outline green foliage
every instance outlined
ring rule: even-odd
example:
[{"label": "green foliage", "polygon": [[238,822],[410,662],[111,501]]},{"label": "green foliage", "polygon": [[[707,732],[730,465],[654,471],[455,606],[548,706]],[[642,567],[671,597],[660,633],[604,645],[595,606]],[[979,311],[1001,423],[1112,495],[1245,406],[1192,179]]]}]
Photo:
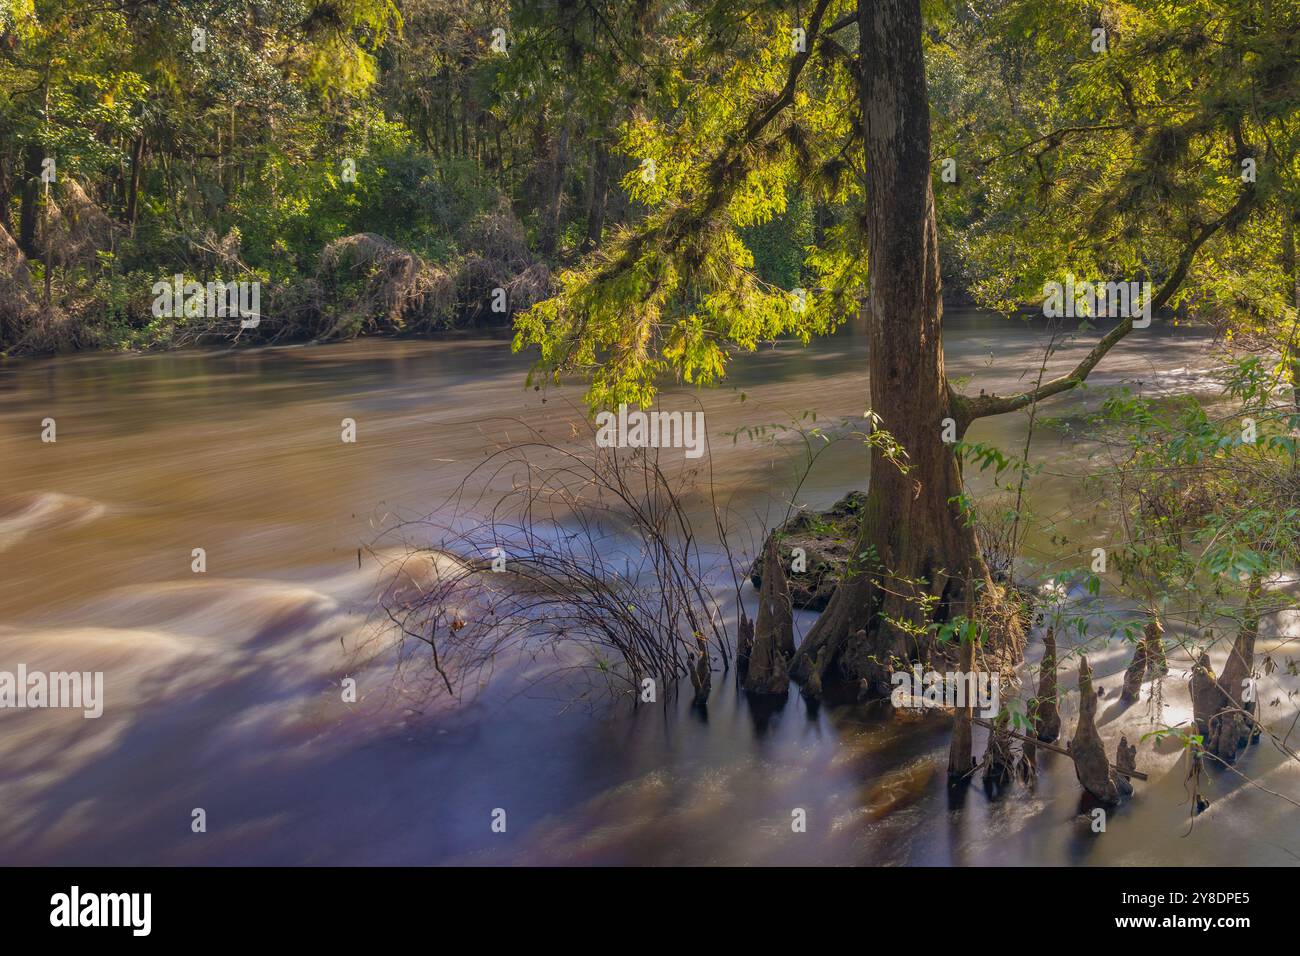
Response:
[{"label": "green foliage", "polygon": [[1123,535],[1108,547],[1113,584],[1144,607],[1161,610],[1162,616],[1184,620],[1191,628],[1205,628],[1240,619],[1242,606],[1290,601],[1278,591],[1261,598],[1260,583],[1300,563],[1300,474],[1296,469],[1295,444],[1290,434],[1299,422],[1289,389],[1281,390],[1279,376],[1257,357],[1233,359],[1222,371],[1222,398],[1210,405],[1189,396],[1155,400],[1122,388],[1107,398],[1088,428],[1110,462],[1087,479],[1115,513],[1114,522]]},{"label": "green foliage", "polygon": [[[708,385],[724,376],[730,355],[776,337],[825,335],[860,312],[869,277],[862,226],[864,163],[852,2],[801,7],[755,0],[725,3],[467,3],[449,0],[179,0],[169,4],[84,5],[62,0],[5,0],[0,9],[0,185],[7,221],[17,229],[29,149],[57,160],[118,223],[134,213],[107,269],[118,273],[206,269],[204,237],[240,231],[242,262],[283,283],[307,279],[324,244],[350,232],[376,232],[440,265],[481,252],[465,240],[467,226],[507,197],[536,254],[561,270],[556,295],[518,319],[515,347],[537,349],[539,374],[590,376],[592,404],[650,400],[663,379]],[[935,191],[945,283],[1010,312],[1040,299],[1043,282],[1069,275],[1175,281],[1168,304],[1217,322],[1230,343],[1271,355],[1291,381],[1300,381],[1295,286],[1299,61],[1293,48],[1300,15],[1294,3],[1241,4],[1234,0],[1139,0],[1097,9],[1069,0],[996,0],[974,5],[924,3]],[[810,27],[814,8],[822,13],[805,55],[791,48],[791,30]],[[1106,52],[1089,49],[1093,26],[1107,29]],[[507,28],[508,53],[491,49],[493,28]],[[957,160],[956,183],[938,177],[943,159]],[[357,182],[340,181],[342,160],[356,161]],[[1242,182],[1241,162],[1256,161],[1256,182]],[[206,30],[206,50],[190,48],[193,28]],[[62,306],[85,301],[69,285]],[[139,196],[130,183],[139,148]]]},{"label": "green foliage", "polygon": [[786,289],[804,288],[811,276],[804,262],[815,241],[815,208],[806,195],[800,193],[789,199],[784,212],[763,223],[741,230],[741,237],[754,258],[754,269],[761,281]]},{"label": "green foliage", "polygon": [[[1298,208],[1296,143],[1300,71],[1292,46],[1299,13],[1293,4],[1275,5],[1270,19],[1232,0],[1126,3],[1099,14],[1070,0],[997,0],[976,6],[928,5],[927,71],[934,112],[933,161],[957,160],[957,183],[935,182],[945,266],[983,304],[1009,312],[1041,301],[1043,283],[1067,276],[1168,283],[1162,302],[1274,336],[1295,323],[1293,294],[1277,264],[1284,210]],[[856,208],[861,202],[857,91],[851,69],[853,30],[815,40],[784,111],[769,114],[792,69],[791,12],[760,3],[664,10],[655,25],[662,44],[647,57],[643,108],[624,124],[620,149],[632,160],[622,185],[647,211],[642,222],[563,277],[560,294],[519,319],[515,347],[537,346],[542,373],[590,376],[592,405],[650,400],[661,378],[708,384],[723,375],[730,349],[748,349],[764,337],[822,335],[855,313],[865,289],[866,266]],[[811,290],[807,309],[792,312],[787,293],[797,285]],[[1092,29],[1106,29],[1106,50],[1092,50]],[[1244,182],[1242,160],[1254,159],[1260,174]],[[836,19],[848,6],[831,3],[825,18]]]},{"label": "green foliage", "polygon": [[[1204,226],[1240,210],[1199,252],[1168,302],[1231,321],[1280,318],[1295,305],[1278,273],[1278,210],[1297,208],[1296,121],[1300,98],[1300,67],[1293,48],[1300,12],[1294,4],[1274,4],[1266,18],[1254,5],[1212,0],[1176,4],[1152,0],[1107,7],[1102,14],[1070,1],[1032,3],[1001,0],[959,13],[951,34],[931,47],[932,91],[937,102],[935,156],[958,156],[964,177],[938,191],[945,214],[961,231],[952,246],[979,302],[1008,311],[1041,300],[1042,284],[1069,274],[1105,279],[1168,278]],[[1093,27],[1106,29],[1106,51],[1097,53],[1089,46]],[[1243,159],[1254,159],[1258,172],[1255,182],[1243,182]]]},{"label": "green foliage", "polygon": [[[808,62],[806,85],[795,95],[792,109],[766,120],[772,101],[786,85],[792,56],[790,33],[797,24],[787,11],[739,7],[678,11],[658,25],[672,39],[655,65],[655,101],[663,110],[647,110],[624,125],[620,149],[634,161],[622,185],[648,212],[636,229],[624,231],[587,262],[561,275],[559,294],[517,318],[515,347],[537,346],[542,370],[557,378],[567,371],[591,376],[590,402],[595,406],[628,401],[649,404],[661,377],[669,373],[686,383],[710,384],[722,377],[730,348],[755,349],[759,342],[791,334],[803,340],[829,331],[852,314],[842,308],[862,290],[861,273],[850,277],[842,262],[821,261],[824,274],[837,267],[853,291],[836,290],[824,297],[836,311],[827,311],[821,289],[800,298],[763,275],[788,278],[796,273],[790,255],[774,255],[772,222],[786,216],[792,187],[810,185],[809,171],[839,165],[850,137],[845,107],[855,93],[845,61],[819,58]],[[827,173],[819,184],[822,197],[844,199],[853,187]],[[760,271],[751,242],[768,253]]]},{"label": "green foliage", "polygon": [[985,630],[979,622],[964,615],[958,615],[950,620],[943,622],[932,622],[928,624],[928,628],[940,643],[947,643],[955,640],[961,643],[972,643],[978,645],[983,642]]}]

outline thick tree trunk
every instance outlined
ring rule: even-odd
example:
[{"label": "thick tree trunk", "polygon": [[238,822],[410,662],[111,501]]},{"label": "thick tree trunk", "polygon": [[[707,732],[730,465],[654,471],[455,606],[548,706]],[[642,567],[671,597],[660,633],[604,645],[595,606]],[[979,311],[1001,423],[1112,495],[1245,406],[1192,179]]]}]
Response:
[{"label": "thick tree trunk", "polygon": [[[907,661],[958,663],[955,641],[940,645],[929,632],[899,628],[890,621],[906,621],[920,628],[964,615],[975,619],[977,591],[993,589],[974,532],[955,500],[962,492],[961,474],[951,447],[943,442],[944,419],[952,416],[942,348],[939,251],[930,170],[930,134],[919,0],[859,2],[861,95],[866,155],[870,295],[869,302],[870,402],[884,429],[906,450],[906,473],[873,447],[870,483],[855,557],[827,607],[802,644],[792,669],[797,679],[840,677],[862,681],[872,694],[887,695],[892,665]],[[969,714],[959,714],[950,771],[967,773],[971,764]]]}]

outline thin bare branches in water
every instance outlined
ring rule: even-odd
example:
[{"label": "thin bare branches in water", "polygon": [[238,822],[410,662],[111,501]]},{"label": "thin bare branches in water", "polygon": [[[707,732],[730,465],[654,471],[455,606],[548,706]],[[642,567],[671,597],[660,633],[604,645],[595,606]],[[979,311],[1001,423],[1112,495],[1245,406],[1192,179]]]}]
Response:
[{"label": "thin bare branches in water", "polygon": [[729,669],[733,641],[716,595],[738,585],[725,533],[702,543],[684,505],[701,476],[684,464],[668,466],[659,450],[602,448],[593,440],[577,449],[538,438],[503,447],[475,467],[459,486],[451,509],[418,522],[434,534],[437,546],[410,554],[403,562],[399,580],[383,597],[384,612],[399,630],[402,643],[426,647],[441,690],[458,697],[483,686],[497,666],[551,657],[555,665],[544,676],[585,676],[594,687],[648,702],[689,676],[699,699],[706,695],[713,668]]}]

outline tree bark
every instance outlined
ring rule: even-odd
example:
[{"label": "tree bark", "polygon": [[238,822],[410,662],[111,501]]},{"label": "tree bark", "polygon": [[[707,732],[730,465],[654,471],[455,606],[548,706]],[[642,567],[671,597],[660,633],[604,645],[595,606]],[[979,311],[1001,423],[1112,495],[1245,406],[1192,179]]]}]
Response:
[{"label": "tree bark", "polygon": [[[804,681],[831,666],[841,678],[865,680],[871,693],[887,695],[894,662],[951,660],[956,642],[938,643],[930,633],[901,628],[890,621],[905,621],[920,629],[964,615],[974,619],[978,589],[993,587],[973,530],[957,502],[963,490],[958,460],[942,439],[945,418],[951,417],[950,392],[944,369],[938,239],[930,171],[930,130],[919,0],[863,0],[858,5],[861,68],[860,97],[865,138],[867,194],[865,217],[870,261],[869,294],[870,403],[885,430],[906,450],[906,474],[873,445],[870,482],[854,557],[843,580],[796,655],[793,675]],[[971,765],[969,721],[959,714],[950,770],[965,774]]]},{"label": "tree bark", "polygon": [[793,610],[787,583],[774,537],[769,537],[766,548],[765,572],[759,596],[759,605],[744,685],[749,692],[774,695],[787,693],[789,681],[786,660],[793,652]]},{"label": "tree bark", "polygon": [[783,659],[787,660],[794,654],[793,607],[787,580],[775,536],[769,536],[765,551],[765,575],[759,595],[759,606],[755,626],[755,647],[761,642],[770,642]]},{"label": "tree bark", "polygon": [[[1282,214],[1282,224],[1283,245],[1280,263],[1284,278],[1282,292],[1284,296],[1291,299],[1291,304],[1300,311],[1300,271],[1297,267],[1296,231],[1300,215],[1285,209]],[[1292,388],[1293,406],[1300,413],[1300,343],[1292,341],[1288,346]],[[1293,469],[1295,465],[1295,458],[1293,454]]]},{"label": "tree bark", "polygon": [[1121,794],[1116,782],[1116,777],[1105,755],[1104,748],[1095,723],[1098,704],[1092,681],[1092,673],[1086,656],[1080,656],[1078,679],[1080,699],[1080,712],[1075,731],[1068,748],[1075,765],[1076,775],[1082,786],[1100,802],[1109,806],[1118,803]]},{"label": "tree bark", "polygon": [[542,220],[539,232],[539,248],[543,256],[550,258],[555,255],[558,247],[561,228],[566,178],[568,170],[573,93],[566,93],[563,112],[558,135],[552,144],[546,189],[545,204],[542,211]]},{"label": "tree bark", "polygon": [[1143,634],[1137,643],[1132,661],[1126,671],[1123,679],[1120,700],[1124,703],[1133,703],[1139,700],[1141,687],[1145,680],[1153,679],[1168,671],[1162,640],[1163,628],[1154,612],[1149,612]]},{"label": "tree bark", "polygon": [[1193,667],[1189,682],[1190,694],[1193,704],[1193,713],[1198,735],[1208,739],[1211,718],[1218,713],[1222,706],[1223,696],[1217,678],[1212,669],[1208,653],[1203,651]]},{"label": "tree bark", "polygon": [[1058,740],[1061,722],[1058,704],[1057,648],[1055,640],[1054,627],[1049,626],[1044,637],[1045,650],[1040,664],[1038,689],[1032,705],[1035,730],[1038,740],[1049,743]]},{"label": "tree bark", "polygon": [[[956,711],[950,746],[948,774],[951,783],[958,783],[968,778],[976,767],[972,752],[974,708],[973,702],[968,694],[965,708],[961,708]],[[975,669],[975,644],[973,640],[963,641],[961,648],[961,670],[968,673]],[[996,725],[990,736],[991,742],[995,739],[997,732]]]},{"label": "tree bark", "polygon": [[1243,621],[1218,682],[1221,694],[1220,711],[1210,718],[1205,746],[1207,751],[1226,763],[1233,763],[1238,755],[1249,743],[1253,732],[1256,703],[1253,696],[1245,694],[1245,683],[1253,674],[1254,648],[1259,628],[1259,616],[1254,604],[1259,588],[1253,587]]},{"label": "tree bark", "polygon": [[143,132],[136,137],[133,145],[131,163],[130,176],[125,214],[130,234],[134,236],[138,212],[138,195],[144,149],[144,136]]},{"label": "tree bark", "polygon": [[33,141],[28,143],[24,155],[21,198],[20,203],[18,244],[23,253],[30,259],[42,259],[41,253],[36,244],[38,226],[41,166],[43,151],[41,145]]},{"label": "tree bark", "polygon": [[601,142],[595,148],[595,155],[592,166],[592,191],[588,208],[586,233],[580,249],[580,254],[585,254],[598,245],[603,231],[608,201],[609,187],[610,157],[608,148]]}]

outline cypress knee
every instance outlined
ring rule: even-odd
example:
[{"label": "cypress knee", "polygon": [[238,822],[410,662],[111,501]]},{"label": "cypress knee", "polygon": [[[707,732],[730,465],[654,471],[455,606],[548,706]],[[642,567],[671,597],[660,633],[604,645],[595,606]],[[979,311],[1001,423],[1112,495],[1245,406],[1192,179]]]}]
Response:
[{"label": "cypress knee", "polygon": [[1234,762],[1238,753],[1248,745],[1253,725],[1254,699],[1244,691],[1253,669],[1254,646],[1258,630],[1258,618],[1251,614],[1245,620],[1237,635],[1218,683],[1221,696],[1218,712],[1210,717],[1206,749],[1216,757],[1228,763]]},{"label": "cypress knee", "polygon": [[1057,667],[1057,650],[1053,628],[1049,627],[1044,638],[1045,649],[1040,668],[1038,692],[1036,696],[1037,706],[1034,720],[1037,738],[1045,742],[1055,741],[1059,736],[1061,722],[1058,704]]},{"label": "cypress knee", "polygon": [[1070,746],[1070,752],[1075,764],[1076,775],[1082,786],[1100,802],[1107,805],[1115,805],[1119,800],[1120,794],[1095,723],[1098,701],[1092,686],[1092,674],[1086,656],[1080,658],[1079,674],[1080,712],[1078,722]]},{"label": "cypress knee", "polygon": [[774,537],[769,537],[765,553],[763,578],[759,596],[759,608],[754,628],[753,644],[744,685],[746,690],[756,693],[776,695],[786,693],[789,685],[787,658],[794,654],[792,608],[786,577],[782,566]]},{"label": "cypress knee", "polygon": [[766,544],[763,564],[765,571],[760,589],[758,614],[755,624],[755,641],[760,642],[770,636],[787,662],[793,657],[795,650],[793,631],[793,609],[787,578],[781,562],[778,546],[774,535],[769,535]]},{"label": "cypress knee", "polygon": [[[950,748],[948,773],[951,782],[968,777],[975,767],[972,751],[972,729],[973,703],[968,697],[966,706],[958,709],[955,716]],[[975,666],[975,642],[969,639],[962,641],[960,655],[961,665],[960,670],[967,674],[973,673]]]},{"label": "cypress knee", "polygon": [[[1115,767],[1118,771],[1136,771],[1136,746],[1129,745],[1126,736],[1122,736],[1118,746]],[[1132,794],[1132,786],[1127,777],[1118,773],[1114,775],[1117,788],[1124,797]]]},{"label": "cypress knee", "polygon": [[737,675],[742,682],[746,676],[754,642],[754,626],[742,607],[738,609],[739,617],[737,633]]},{"label": "cypress knee", "polygon": [[703,639],[697,638],[698,648],[694,660],[689,663],[690,678],[695,692],[693,702],[695,706],[702,707],[706,704],[711,688],[711,663],[707,645]]},{"label": "cypress knee", "polygon": [[1009,730],[1009,714],[1005,711],[996,718],[993,730],[989,734],[988,744],[983,761],[985,781],[1003,788],[1013,777],[1014,761]]},{"label": "cypress knee", "polygon": [[1190,693],[1193,705],[1193,712],[1197,731],[1203,738],[1208,739],[1210,719],[1221,710],[1222,692],[1210,664],[1209,654],[1203,651],[1194,666],[1190,680]]},{"label": "cypress knee", "polygon": [[1124,703],[1133,703],[1139,699],[1141,687],[1148,668],[1148,649],[1145,636],[1137,642],[1132,660],[1125,672],[1120,698]]},{"label": "cypress knee", "polygon": [[1145,633],[1145,638],[1147,646],[1147,668],[1146,677],[1150,679],[1168,674],[1169,668],[1163,642],[1163,626],[1155,615],[1151,615],[1148,622]]}]

